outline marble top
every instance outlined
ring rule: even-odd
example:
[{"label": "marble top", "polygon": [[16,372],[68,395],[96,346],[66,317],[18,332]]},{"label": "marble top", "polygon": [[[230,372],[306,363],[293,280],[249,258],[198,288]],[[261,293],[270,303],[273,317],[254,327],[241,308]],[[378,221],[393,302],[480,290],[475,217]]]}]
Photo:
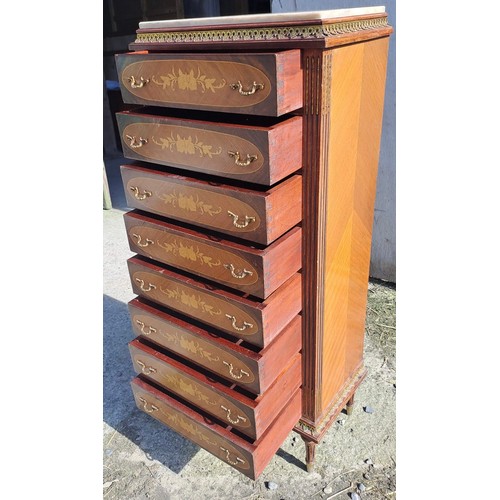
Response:
[{"label": "marble top", "polygon": [[368,7],[314,11],[286,13],[264,14],[257,14],[233,16],[227,16],[196,18],[164,20],[165,21],[145,21],[139,23],[139,29],[181,28],[205,26],[219,26],[239,24],[273,24],[294,21],[298,22],[303,21],[320,21],[326,19],[331,19],[385,13],[385,6],[376,6],[374,7]]}]

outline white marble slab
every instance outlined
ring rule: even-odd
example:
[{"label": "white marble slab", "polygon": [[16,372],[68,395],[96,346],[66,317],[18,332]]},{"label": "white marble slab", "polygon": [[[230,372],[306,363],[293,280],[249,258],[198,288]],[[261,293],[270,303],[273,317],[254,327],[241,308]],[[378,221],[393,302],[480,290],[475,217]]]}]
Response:
[{"label": "white marble slab", "polygon": [[289,13],[259,14],[232,16],[207,17],[203,18],[178,19],[159,21],[147,21],[139,23],[139,29],[146,29],[179,28],[206,26],[220,26],[236,24],[272,24],[291,21],[315,21],[319,20],[384,13],[385,11],[385,6],[376,6],[374,7],[368,7],[314,11]]}]

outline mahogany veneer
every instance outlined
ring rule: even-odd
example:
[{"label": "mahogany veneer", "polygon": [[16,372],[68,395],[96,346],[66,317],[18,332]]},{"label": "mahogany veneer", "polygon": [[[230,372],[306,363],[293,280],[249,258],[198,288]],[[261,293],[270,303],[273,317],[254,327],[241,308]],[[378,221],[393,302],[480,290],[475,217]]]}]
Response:
[{"label": "mahogany veneer", "polygon": [[140,254],[128,261],[133,290],[141,297],[129,303],[133,329],[138,338],[129,344],[135,370],[140,374],[131,384],[138,407],[250,477],[257,478],[292,428],[306,440],[306,470],[312,470],[316,446],[343,407],[352,413],[355,391],[367,373],[363,364],[364,328],[372,229],[390,27],[383,9],[352,9],[321,17],[291,18],[285,22],[271,15],[231,25],[203,25],[203,21],[182,26],[159,22],[139,29],[130,53],[116,56],[123,101],[147,106],[117,115],[125,157],[149,163],[121,167],[128,203],[135,210],[124,216],[131,250]]},{"label": "mahogany veneer", "polygon": [[138,295],[190,317],[260,347],[267,346],[284,327],[300,312],[302,307],[301,284],[301,273],[295,274],[264,301],[243,294],[239,295],[217,287],[207,282],[185,276],[162,267],[144,258],[138,256],[128,259],[128,265],[133,291]]}]

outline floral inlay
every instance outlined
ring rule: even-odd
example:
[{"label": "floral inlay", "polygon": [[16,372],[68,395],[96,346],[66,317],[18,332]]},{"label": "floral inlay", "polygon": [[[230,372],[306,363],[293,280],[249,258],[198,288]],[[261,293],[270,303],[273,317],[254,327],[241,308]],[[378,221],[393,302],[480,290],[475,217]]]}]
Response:
[{"label": "floral inlay", "polygon": [[158,81],[153,75],[152,80],[156,85],[162,86],[163,90],[168,88],[173,91],[175,91],[176,87],[181,90],[198,91],[199,88],[203,93],[209,90],[214,93],[218,89],[225,87],[226,82],[223,78],[220,83],[216,84],[216,78],[207,78],[206,74],[201,74],[200,67],[197,68],[197,75],[195,76],[194,68],[188,72],[184,72],[179,68],[176,75],[175,67],[174,69],[173,66],[171,72],[166,75],[159,75],[160,81]]},{"label": "floral inlay", "polygon": [[215,155],[220,155],[223,149],[219,147],[213,152],[213,146],[199,141],[197,135],[193,138],[190,134],[188,138],[182,137],[177,133],[175,138],[172,131],[168,138],[158,138],[152,137],[152,141],[163,149],[168,149],[173,152],[174,150],[180,153],[192,155],[198,153],[200,157],[207,156],[211,158]]},{"label": "floral inlay", "polygon": [[196,436],[203,440],[205,443],[214,446],[218,444],[212,441],[193,424],[189,422],[182,417],[176,414],[166,413],[160,408],[160,411],[171,423],[176,424],[189,434],[193,436]]},{"label": "floral inlay", "polygon": [[214,261],[212,257],[204,254],[200,251],[198,247],[191,246],[185,245],[184,246],[182,242],[178,243],[175,239],[170,243],[157,241],[158,245],[163,248],[168,252],[176,256],[195,262],[199,262],[203,265],[208,265],[210,268],[222,265],[220,260]]},{"label": "floral inlay", "polygon": [[162,293],[166,294],[169,299],[173,299],[191,308],[199,310],[212,316],[222,314],[222,311],[220,309],[216,309],[211,305],[206,303],[199,295],[191,294],[186,293],[184,290],[164,288],[160,286],[160,289]]},{"label": "floral inlay", "polygon": [[201,401],[203,401],[207,404],[212,405],[216,405],[216,402],[211,401],[209,397],[201,392],[196,384],[185,381],[184,379],[178,376],[167,374],[169,375],[165,375],[171,386],[175,387],[180,391],[185,394],[189,394],[194,397]]},{"label": "floral inlay", "polygon": [[191,195],[188,196],[182,193],[177,193],[174,191],[173,193],[160,195],[159,198],[167,204],[171,204],[173,207],[177,207],[184,210],[192,212],[198,212],[203,215],[208,214],[211,216],[221,213],[222,209],[221,207],[216,208],[212,205],[206,203],[198,198],[197,194],[195,198]]},{"label": "floral inlay", "polygon": [[216,362],[221,359],[217,356],[213,356],[213,354],[207,351],[196,341],[186,339],[183,335],[179,336],[178,332],[170,333],[166,331],[161,333],[171,342],[179,346],[183,349],[192,353],[203,359],[205,359],[211,362]]}]

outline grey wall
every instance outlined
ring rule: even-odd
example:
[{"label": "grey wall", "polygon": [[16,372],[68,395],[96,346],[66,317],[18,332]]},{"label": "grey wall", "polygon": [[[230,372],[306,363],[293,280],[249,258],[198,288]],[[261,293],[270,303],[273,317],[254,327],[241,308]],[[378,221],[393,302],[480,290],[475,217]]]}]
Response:
[{"label": "grey wall", "polygon": [[[396,199],[395,189],[396,179],[396,118],[395,114],[396,82],[395,72],[396,56],[396,29],[391,37],[388,60],[388,64],[384,114],[376,198],[370,271],[370,276],[392,282],[396,282],[396,215],[395,211]],[[272,12],[290,12],[385,5],[391,27],[396,28],[396,0],[390,0],[381,1],[345,0],[272,0],[271,5]]]}]

